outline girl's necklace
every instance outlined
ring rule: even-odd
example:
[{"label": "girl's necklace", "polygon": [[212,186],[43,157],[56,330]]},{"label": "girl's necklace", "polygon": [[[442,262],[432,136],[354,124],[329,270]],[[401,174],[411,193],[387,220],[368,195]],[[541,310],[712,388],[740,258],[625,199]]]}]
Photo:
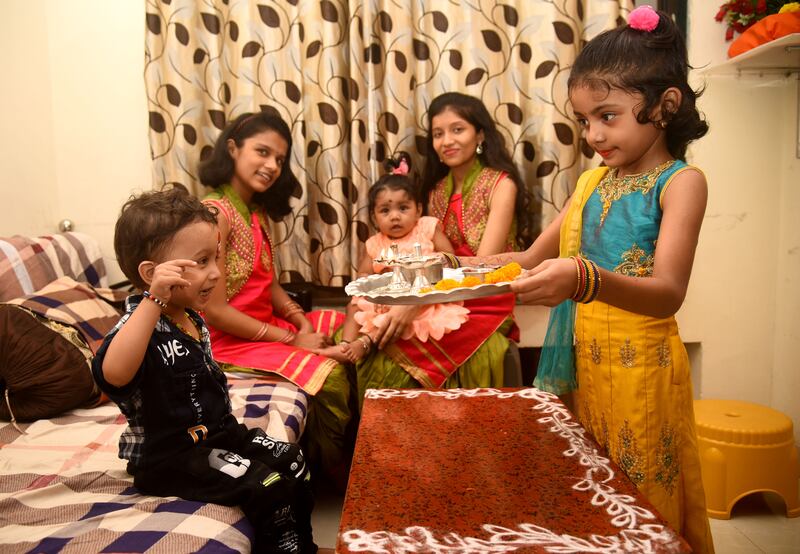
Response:
[{"label": "girl's necklace", "polygon": [[639,191],[643,194],[649,192],[656,183],[658,178],[664,170],[671,166],[674,160],[670,160],[645,172],[617,177],[618,168],[611,168],[606,174],[597,186],[598,193],[602,202],[602,211],[600,219],[602,225],[613,202],[620,199],[624,195]]}]

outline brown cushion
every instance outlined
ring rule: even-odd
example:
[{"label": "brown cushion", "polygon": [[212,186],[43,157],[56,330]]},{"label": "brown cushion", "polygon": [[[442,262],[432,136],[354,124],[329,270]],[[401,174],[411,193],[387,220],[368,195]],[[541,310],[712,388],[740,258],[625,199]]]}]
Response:
[{"label": "brown cushion", "polygon": [[53,417],[67,410],[97,402],[98,395],[85,354],[75,345],[60,334],[41,322],[39,318],[20,306],[0,304],[0,418],[10,420],[9,404],[14,417],[19,421],[32,421],[37,419]]}]

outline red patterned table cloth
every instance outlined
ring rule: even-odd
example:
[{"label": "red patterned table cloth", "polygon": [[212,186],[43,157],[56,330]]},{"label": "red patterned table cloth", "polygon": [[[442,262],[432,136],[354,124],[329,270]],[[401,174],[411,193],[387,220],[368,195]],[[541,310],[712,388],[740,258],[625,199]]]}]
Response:
[{"label": "red patterned table cloth", "polygon": [[534,388],[517,389],[367,390],[337,543],[337,552],[411,553],[567,552],[691,552],[687,544],[656,512],[615,464],[601,454],[598,446],[557,397]]}]

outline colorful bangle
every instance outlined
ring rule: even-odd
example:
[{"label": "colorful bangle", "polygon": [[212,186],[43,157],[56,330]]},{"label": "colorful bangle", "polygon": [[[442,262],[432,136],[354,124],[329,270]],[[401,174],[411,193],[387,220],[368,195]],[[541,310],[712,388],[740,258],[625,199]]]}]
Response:
[{"label": "colorful bangle", "polygon": [[448,264],[450,268],[455,269],[461,267],[460,261],[459,261],[458,257],[451,253],[447,252],[439,252],[444,257]]},{"label": "colorful bangle", "polygon": [[585,303],[589,303],[595,300],[599,292],[601,285],[601,277],[598,266],[592,261],[580,256],[571,256],[576,265],[577,279],[577,284],[576,289],[571,299],[576,302]]},{"label": "colorful bangle", "polygon": [[153,295],[150,291],[146,290],[143,293],[143,297],[152,301],[163,310],[167,308],[167,303]]}]

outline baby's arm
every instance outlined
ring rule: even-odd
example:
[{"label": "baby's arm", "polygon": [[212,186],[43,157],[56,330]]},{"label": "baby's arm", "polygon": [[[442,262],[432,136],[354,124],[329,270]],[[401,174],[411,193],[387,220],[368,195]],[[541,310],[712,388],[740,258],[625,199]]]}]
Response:
[{"label": "baby's arm", "polygon": [[441,223],[437,223],[432,241],[435,252],[442,252],[455,253],[451,243],[445,234]]},{"label": "baby's arm", "polygon": [[[152,333],[161,315],[161,307],[151,299],[144,298],[114,337],[109,345],[102,365],[103,377],[110,384],[116,387],[122,387],[131,381],[141,365]],[[189,282],[182,278],[183,268],[197,264],[191,260],[180,259],[166,262],[154,266],[149,290],[150,294],[162,302],[168,303],[171,297],[172,288],[176,286],[190,286]]]},{"label": "baby's arm", "polygon": [[358,264],[357,269],[357,277],[364,277],[373,274],[373,262],[369,254],[365,251],[361,257]]}]

